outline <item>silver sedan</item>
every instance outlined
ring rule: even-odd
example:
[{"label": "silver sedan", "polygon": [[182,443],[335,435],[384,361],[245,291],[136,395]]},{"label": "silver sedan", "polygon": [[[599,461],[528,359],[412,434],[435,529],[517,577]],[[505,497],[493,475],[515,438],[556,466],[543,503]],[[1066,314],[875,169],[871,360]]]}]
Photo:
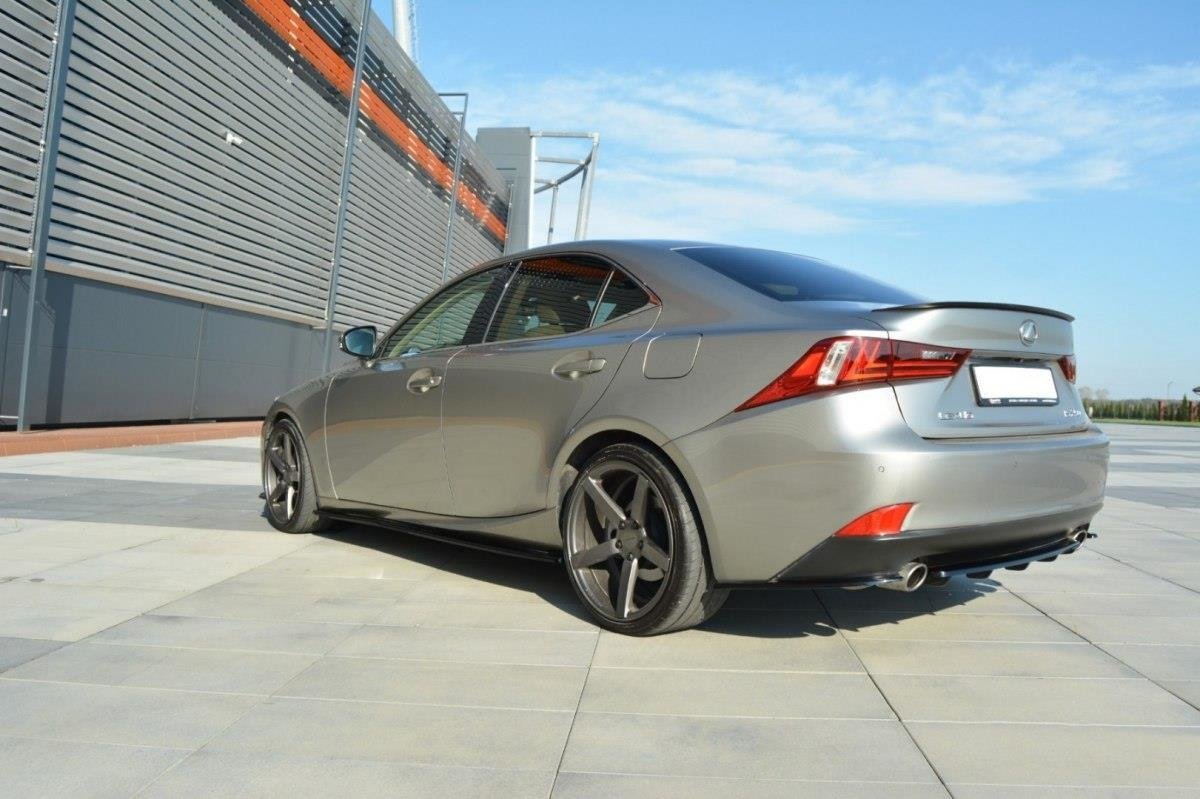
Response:
[{"label": "silver sedan", "polygon": [[1071,317],[1050,309],[989,303],[935,302],[815,259],[768,250],[673,241],[591,241],[540,248],[484,264],[443,286],[382,335],[370,326],[346,330],[340,346],[351,357],[342,368],[293,390],[272,404],[263,427],[263,478],[267,517],[278,530],[306,534],[338,520],[372,523],[475,547],[561,561],[579,598],[602,627],[639,636],[696,626],[719,609],[731,588],[742,586],[885,588],[905,591],[1053,559],[1080,547],[1102,502],[1108,462],[1108,440],[1088,419],[1076,390]]}]

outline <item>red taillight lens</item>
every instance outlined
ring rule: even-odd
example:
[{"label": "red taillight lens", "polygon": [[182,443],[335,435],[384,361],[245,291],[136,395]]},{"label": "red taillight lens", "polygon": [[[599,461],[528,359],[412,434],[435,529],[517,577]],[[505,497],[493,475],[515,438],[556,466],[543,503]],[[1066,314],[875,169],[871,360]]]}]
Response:
[{"label": "red taillight lens", "polygon": [[870,337],[839,337],[819,341],[785,372],[735,410],[739,411],[806,394],[851,385],[903,380],[951,377],[966,359],[971,351]]},{"label": "red taillight lens", "polygon": [[875,509],[857,518],[839,530],[834,536],[841,537],[893,535],[899,533],[910,511],[914,507],[914,503],[902,503]]},{"label": "red taillight lens", "polygon": [[1058,362],[1065,378],[1072,383],[1076,382],[1077,369],[1076,360],[1074,355],[1067,355],[1059,359]]}]

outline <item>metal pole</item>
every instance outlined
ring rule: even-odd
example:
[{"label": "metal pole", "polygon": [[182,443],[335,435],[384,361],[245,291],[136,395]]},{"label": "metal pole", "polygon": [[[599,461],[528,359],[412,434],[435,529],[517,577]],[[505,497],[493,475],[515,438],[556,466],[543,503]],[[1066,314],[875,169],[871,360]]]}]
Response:
[{"label": "metal pole", "polygon": [[451,194],[445,241],[441,278],[441,282],[446,282],[450,265],[458,198],[458,192],[461,174],[461,156],[462,144],[465,133],[465,122],[469,98],[468,93],[440,93],[439,96],[461,96],[463,100],[458,136],[456,143],[453,164],[453,175],[451,187]]},{"label": "metal pole", "polygon": [[44,128],[31,242],[30,275],[19,385],[17,417],[17,430],[23,432],[30,429],[28,404],[38,304],[44,278],[58,149],[76,4],[75,0],[61,0],[56,28],[54,58],[48,85],[47,114]]},{"label": "metal pole", "polygon": [[590,213],[590,207],[595,168],[598,151],[599,134],[591,134],[592,146],[587,161],[587,167],[582,177],[576,226],[576,239],[581,240],[587,237],[587,229]]},{"label": "metal pole", "polygon": [[359,114],[359,101],[362,79],[362,72],[366,47],[366,35],[372,0],[363,0],[361,12],[349,105],[343,164],[339,189],[338,206],[335,218],[335,225],[326,313],[326,327],[324,339],[324,370],[329,372],[332,362],[332,351],[334,318],[337,300],[339,275],[353,159],[357,138],[357,126]]},{"label": "metal pole", "polygon": [[547,244],[553,243],[553,238],[555,217],[557,200],[559,187],[555,182],[552,189],[552,195],[549,214],[549,222],[548,229]]}]

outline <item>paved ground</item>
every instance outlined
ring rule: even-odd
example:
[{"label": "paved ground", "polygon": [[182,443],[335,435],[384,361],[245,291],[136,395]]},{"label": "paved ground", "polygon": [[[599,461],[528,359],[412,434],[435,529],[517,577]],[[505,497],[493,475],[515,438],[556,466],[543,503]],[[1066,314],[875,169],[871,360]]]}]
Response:
[{"label": "paved ground", "polygon": [[737,595],[708,628],[644,641],[598,632],[583,619],[558,568],[492,557],[356,527],[323,537],[291,537],[271,531],[258,514],[255,442],[251,439],[0,459],[0,796],[284,794],[567,796],[946,796],[1199,796],[1200,774],[1200,429],[1112,426],[1114,465],[1109,499],[1092,550],[990,582],[955,581],[948,589],[903,595],[882,591]]}]

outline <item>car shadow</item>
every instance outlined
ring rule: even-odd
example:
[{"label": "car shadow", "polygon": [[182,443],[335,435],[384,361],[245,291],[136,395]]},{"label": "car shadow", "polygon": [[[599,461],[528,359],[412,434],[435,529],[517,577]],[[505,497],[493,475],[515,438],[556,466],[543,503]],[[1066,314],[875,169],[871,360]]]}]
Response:
[{"label": "car shadow", "polygon": [[[709,634],[765,638],[829,637],[844,631],[857,632],[875,626],[893,624],[908,618],[959,608],[999,590],[994,582],[956,578],[945,586],[904,593],[872,588],[863,590],[745,589],[733,590],[723,609],[698,628]],[[528,593],[579,619],[592,623],[592,618],[573,593],[561,564],[543,562],[475,550],[445,542],[426,539],[396,530],[363,525],[341,524],[317,534],[324,539],[371,549],[435,568],[445,573],[507,590]]]}]

